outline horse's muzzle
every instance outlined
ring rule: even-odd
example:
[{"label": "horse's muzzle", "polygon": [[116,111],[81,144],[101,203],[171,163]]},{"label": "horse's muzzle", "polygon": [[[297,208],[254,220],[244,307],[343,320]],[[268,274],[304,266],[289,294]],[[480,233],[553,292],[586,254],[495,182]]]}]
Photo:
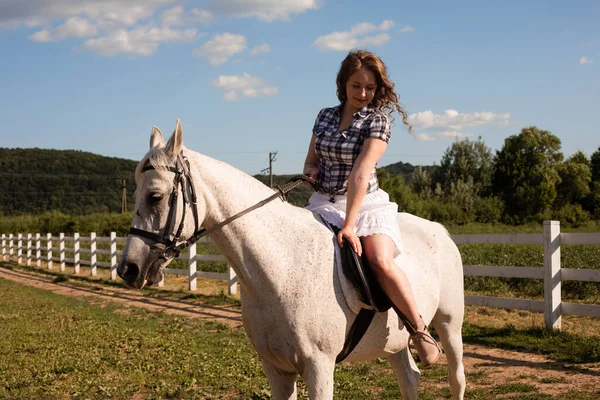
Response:
[{"label": "horse's muzzle", "polygon": [[139,276],[140,270],[137,264],[128,262],[129,263],[122,263],[118,265],[117,272],[118,276],[122,278],[125,282],[131,286],[133,286]]}]

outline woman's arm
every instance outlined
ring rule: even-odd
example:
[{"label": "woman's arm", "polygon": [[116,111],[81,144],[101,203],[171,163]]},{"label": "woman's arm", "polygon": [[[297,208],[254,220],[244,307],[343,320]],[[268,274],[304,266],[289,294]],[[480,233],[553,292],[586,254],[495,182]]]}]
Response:
[{"label": "woman's arm", "polygon": [[359,238],[355,234],[354,229],[359,209],[367,190],[370,176],[377,163],[384,153],[387,147],[387,142],[374,138],[365,140],[362,150],[357,159],[349,176],[348,181],[346,216],[342,230],[338,233],[338,241],[343,245],[343,237],[347,238],[356,252],[360,255],[362,254],[362,249]]},{"label": "woman's arm", "polygon": [[316,153],[315,148],[316,135],[313,134],[311,138],[310,144],[308,150],[303,169],[303,174],[308,176],[313,179],[317,179],[319,161],[318,156]]}]

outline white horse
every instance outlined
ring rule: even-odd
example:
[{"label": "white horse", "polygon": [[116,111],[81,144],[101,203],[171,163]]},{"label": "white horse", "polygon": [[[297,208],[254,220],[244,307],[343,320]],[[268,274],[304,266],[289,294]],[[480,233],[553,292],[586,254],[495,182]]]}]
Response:
[{"label": "white horse", "polygon": [[[243,325],[251,342],[259,355],[274,399],[296,399],[296,381],[299,374],[306,381],[310,399],[333,399],[335,358],[342,349],[347,334],[356,314],[346,302],[335,264],[334,239],[331,231],[311,212],[278,199],[210,232],[210,236],[236,273],[240,283]],[[132,286],[139,288],[157,283],[162,279],[162,270],[173,256],[173,246],[195,235],[200,223],[206,230],[273,194],[273,190],[252,177],[224,163],[184,148],[181,125],[178,119],[174,133],[166,145],[159,128],[153,127],[148,152],[136,169],[135,215],[118,270],[119,275]],[[445,229],[441,225],[401,212],[398,219],[406,250],[395,260],[410,280],[421,313],[426,323],[432,322],[447,356],[449,381],[454,399],[463,399],[465,388],[461,331],[464,311],[463,270],[459,252]],[[344,362],[387,357],[397,375],[404,399],[417,399],[420,373],[408,347],[409,335],[393,310],[376,315],[366,334]]]}]

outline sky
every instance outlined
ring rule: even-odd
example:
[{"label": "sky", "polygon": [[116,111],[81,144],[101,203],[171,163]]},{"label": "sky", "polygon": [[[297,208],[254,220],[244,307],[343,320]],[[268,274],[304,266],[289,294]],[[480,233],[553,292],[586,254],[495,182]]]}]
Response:
[{"label": "sky", "polygon": [[341,62],[350,49],[362,48],[375,52],[385,63],[415,132],[409,134],[398,116],[392,127],[392,138],[379,167],[402,161],[417,165],[439,164],[445,150],[456,140],[481,138],[495,153],[509,136],[518,134],[523,127],[534,125],[560,137],[565,158],[582,149],[589,157],[600,145],[600,1],[525,1],[277,0],[0,0],[0,148],[72,149],[139,161],[148,150],[152,125],[159,127],[168,139],[180,118],[186,147],[225,162],[249,174],[257,174],[269,166],[269,152],[276,152],[273,174],[300,174],[316,115],[321,108],[337,105],[335,78]]}]

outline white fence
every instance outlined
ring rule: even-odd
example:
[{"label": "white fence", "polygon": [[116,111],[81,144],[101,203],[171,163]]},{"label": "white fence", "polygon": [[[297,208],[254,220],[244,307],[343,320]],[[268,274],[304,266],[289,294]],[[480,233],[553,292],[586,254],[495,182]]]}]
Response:
[{"label": "white fence", "polygon": [[[109,237],[100,237],[93,233],[86,237],[80,236],[79,232],[71,236],[65,236],[62,232],[58,236],[34,234],[1,234],[1,261],[16,261],[17,264],[21,264],[41,266],[41,262],[46,262],[48,269],[53,269],[56,262],[59,266],[60,271],[66,271],[66,264],[73,265],[75,274],[79,274],[81,265],[90,265],[91,276],[96,276],[98,267],[109,268],[110,279],[117,280],[117,274],[118,258],[122,255],[122,251],[117,249],[117,243],[126,241],[126,237],[117,237],[114,231]],[[190,290],[195,291],[197,287],[197,278],[221,279],[228,281],[228,294],[237,294],[237,278],[232,268],[228,266],[228,273],[222,273],[208,272],[197,270],[197,261],[227,261],[222,255],[197,254],[197,245],[193,244],[177,258],[187,262],[187,269],[165,268],[164,273],[168,274],[188,276],[188,286]],[[106,255],[109,261],[98,261],[98,255]],[[99,249],[98,244],[102,242],[107,243],[107,249]],[[89,260],[80,258],[82,254],[89,254]],[[70,254],[74,258],[66,258],[65,254]],[[90,245],[84,248],[81,242]],[[163,286],[165,281],[161,281],[158,286]],[[67,243],[74,247],[65,247]],[[208,242],[208,238],[200,242]]]},{"label": "white fence", "polygon": [[544,221],[542,234],[509,234],[453,235],[452,238],[456,244],[531,244],[544,245],[544,267],[484,266],[464,265],[464,274],[468,276],[477,276],[540,279],[544,279],[544,300],[532,300],[508,298],[499,298],[487,296],[465,296],[466,304],[508,309],[519,309],[544,313],[547,328],[561,330],[561,315],[574,315],[596,317],[600,317],[600,305],[578,304],[561,301],[561,281],[570,281],[600,282],[600,269],[570,268],[561,268],[561,260],[560,245],[600,245],[600,233],[561,233],[559,221]]},{"label": "white fence", "polygon": [[[547,328],[561,329],[561,315],[572,315],[600,317],[600,305],[578,304],[561,301],[561,281],[600,282],[600,269],[570,268],[561,268],[560,246],[577,244],[588,245],[600,245],[600,233],[560,233],[560,225],[558,221],[545,221],[543,225],[543,233],[525,234],[478,234],[452,235],[455,244],[531,244],[544,245],[544,267],[484,266],[464,265],[465,276],[475,276],[540,279],[544,279],[544,300],[534,300],[465,295],[466,304],[508,309],[519,309],[544,313]],[[39,234],[22,236],[24,234],[2,234],[2,260],[15,261],[21,265],[24,251],[27,266],[35,262],[38,267],[42,261],[46,261],[49,269],[53,269],[53,262],[58,262],[61,271],[65,271],[65,263],[73,264],[76,273],[80,272],[80,265],[90,265],[92,275],[96,274],[97,267],[106,267],[110,269],[111,279],[116,279],[117,258],[123,253],[117,249],[117,242],[125,242],[126,238],[117,237],[113,232],[110,237],[98,237],[93,233],[88,237],[81,237],[76,232],[73,237],[66,237],[61,233],[57,238],[49,234],[43,237]],[[233,294],[237,292],[237,279],[232,269],[228,266],[228,273],[216,273],[197,270],[197,261],[226,261],[222,255],[197,254],[195,244],[178,258],[188,261],[188,269],[165,269],[165,274],[188,275],[189,290],[196,290],[196,277],[228,280],[228,293]],[[101,250],[97,248],[97,242],[110,242],[109,250]],[[110,262],[96,261],[99,254],[109,255]],[[90,253],[90,260],[80,260],[80,253]],[[65,248],[65,241],[74,243],[72,248]],[[89,243],[89,248],[81,248],[81,241]],[[65,253],[74,254],[72,259],[65,259]],[[58,243],[58,247],[53,247],[53,243]],[[58,257],[53,255],[58,252]]]}]

